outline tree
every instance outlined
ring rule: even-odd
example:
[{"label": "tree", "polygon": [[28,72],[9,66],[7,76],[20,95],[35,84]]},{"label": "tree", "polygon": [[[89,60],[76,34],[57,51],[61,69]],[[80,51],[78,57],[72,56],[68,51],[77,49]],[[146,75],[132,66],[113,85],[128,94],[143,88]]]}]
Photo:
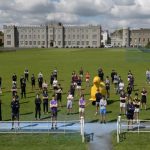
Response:
[{"label": "tree", "polygon": [[146,48],[150,48],[150,40],[145,47]]}]

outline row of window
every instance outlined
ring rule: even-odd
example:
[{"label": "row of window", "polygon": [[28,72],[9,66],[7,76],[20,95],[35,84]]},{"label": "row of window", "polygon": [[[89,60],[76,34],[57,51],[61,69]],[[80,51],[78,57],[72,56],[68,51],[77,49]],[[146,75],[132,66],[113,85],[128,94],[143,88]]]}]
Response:
[{"label": "row of window", "polygon": [[[65,41],[65,45],[84,45],[82,46],[87,45],[88,46],[90,42],[88,41]],[[97,45],[97,41],[92,41],[92,45]]]},{"label": "row of window", "polygon": [[20,45],[45,45],[45,41],[20,41]]}]

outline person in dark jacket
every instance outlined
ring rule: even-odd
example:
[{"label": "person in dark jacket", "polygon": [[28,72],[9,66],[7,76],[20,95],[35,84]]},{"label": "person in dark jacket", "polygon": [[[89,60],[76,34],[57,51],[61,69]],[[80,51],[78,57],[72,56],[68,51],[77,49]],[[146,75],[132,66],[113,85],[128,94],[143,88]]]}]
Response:
[{"label": "person in dark jacket", "polygon": [[38,115],[40,120],[41,114],[41,101],[42,103],[40,96],[39,98],[39,94],[37,94],[35,100],[35,117],[37,121],[37,117]]}]

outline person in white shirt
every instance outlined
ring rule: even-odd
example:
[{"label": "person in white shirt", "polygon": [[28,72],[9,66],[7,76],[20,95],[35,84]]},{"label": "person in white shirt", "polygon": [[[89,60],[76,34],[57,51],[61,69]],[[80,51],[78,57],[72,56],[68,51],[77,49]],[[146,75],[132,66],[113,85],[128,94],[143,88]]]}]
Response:
[{"label": "person in white shirt", "polygon": [[125,85],[122,79],[119,84],[119,93],[123,90],[124,90]]},{"label": "person in white shirt", "polygon": [[101,115],[100,119],[101,121],[99,122],[103,123],[106,123],[106,110],[107,102],[104,95],[103,97],[102,95],[102,99],[100,101],[100,117]]},{"label": "person in white shirt", "polygon": [[149,83],[150,85],[150,70],[148,68],[146,71],[146,79],[147,83]]},{"label": "person in white shirt", "polygon": [[72,106],[73,98],[74,98],[69,90],[69,93],[67,97],[67,111],[68,109],[67,115],[72,114]]},{"label": "person in white shirt", "polygon": [[54,91],[57,90],[58,82],[59,81],[55,78],[54,77],[53,84],[52,83]]}]

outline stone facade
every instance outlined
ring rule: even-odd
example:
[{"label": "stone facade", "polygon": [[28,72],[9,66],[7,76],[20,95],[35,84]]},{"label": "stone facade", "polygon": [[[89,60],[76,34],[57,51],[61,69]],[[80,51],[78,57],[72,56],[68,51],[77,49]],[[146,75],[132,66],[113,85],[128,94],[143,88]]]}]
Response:
[{"label": "stone facade", "polygon": [[69,48],[76,47],[101,47],[101,26],[95,26],[91,25],[83,26],[65,26],[60,23],[56,24],[53,24],[37,26],[5,26],[3,27],[4,31],[4,47],[15,47],[26,48],[43,47],[47,48],[52,47],[57,47],[61,48],[66,47],[71,47]]},{"label": "stone facade", "polygon": [[111,35],[111,42],[112,46],[117,47],[145,47],[148,43],[149,41],[150,43],[150,29],[142,29],[144,28],[138,29],[132,29],[126,28],[128,29],[123,29],[114,31]]}]

